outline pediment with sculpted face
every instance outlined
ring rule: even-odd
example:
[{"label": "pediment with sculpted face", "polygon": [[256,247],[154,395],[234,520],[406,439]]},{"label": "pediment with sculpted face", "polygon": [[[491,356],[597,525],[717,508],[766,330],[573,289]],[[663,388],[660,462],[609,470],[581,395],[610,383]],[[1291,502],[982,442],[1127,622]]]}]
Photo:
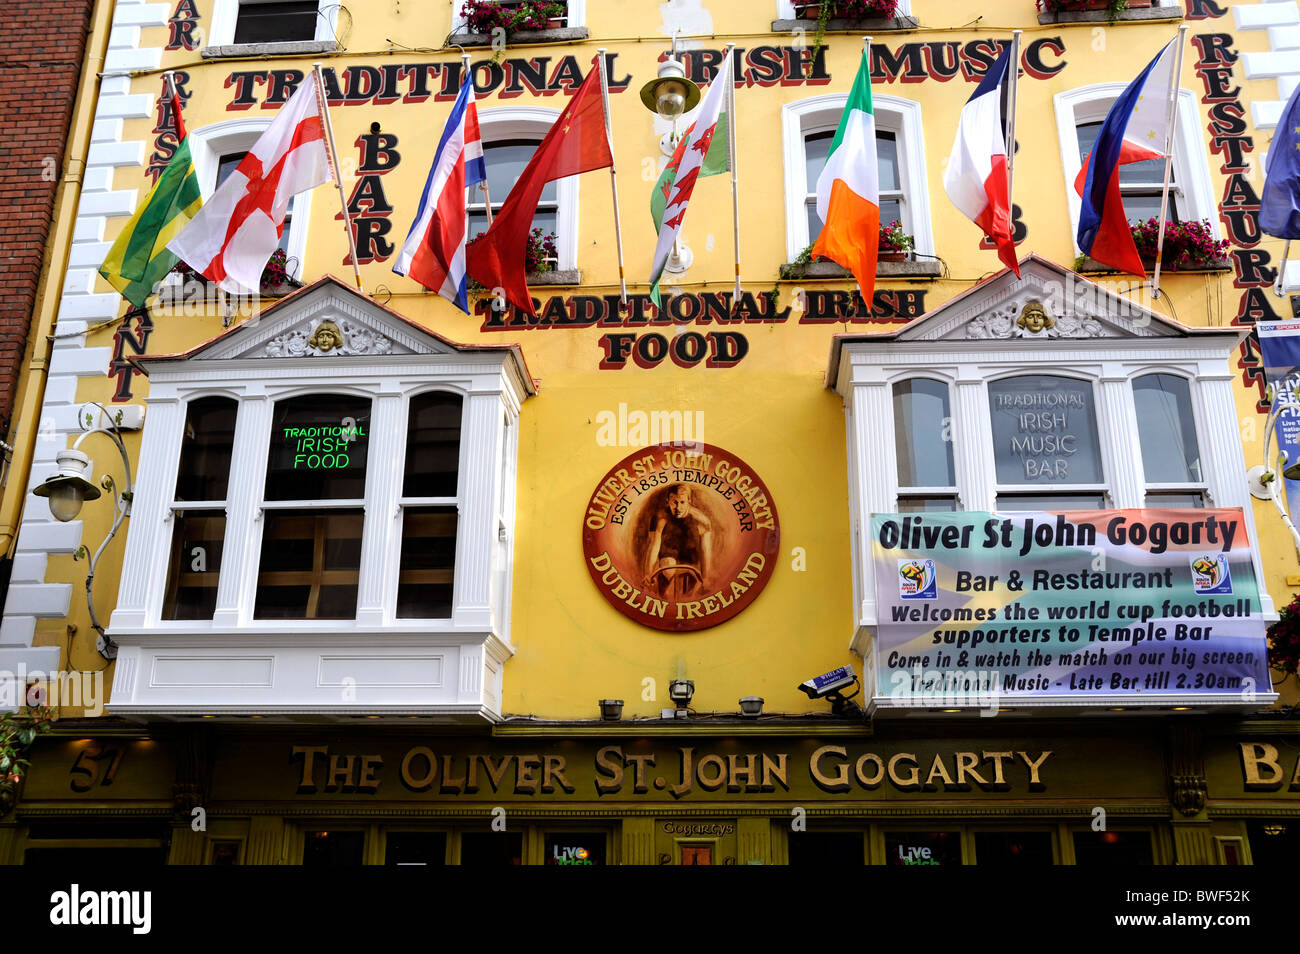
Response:
[{"label": "pediment with sculpted face", "polygon": [[1187,330],[1160,313],[1138,279],[1121,275],[1112,280],[1094,281],[1032,255],[1022,261],[1020,278],[1008,271],[974,287],[901,331],[899,340],[958,340],[1055,341],[1074,339],[1125,339],[1181,336]]},{"label": "pediment with sculpted face", "polygon": [[245,320],[218,338],[192,351],[187,357],[202,361],[275,358],[330,359],[365,356],[455,353],[457,349],[447,341],[405,319],[366,296],[360,294],[335,279],[327,278],[303,289]]}]

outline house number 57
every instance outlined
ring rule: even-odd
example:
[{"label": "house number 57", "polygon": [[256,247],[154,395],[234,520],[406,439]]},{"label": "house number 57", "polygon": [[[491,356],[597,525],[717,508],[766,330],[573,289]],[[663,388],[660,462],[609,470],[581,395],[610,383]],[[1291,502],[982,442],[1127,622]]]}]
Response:
[{"label": "house number 57", "polygon": [[88,792],[97,783],[102,786],[111,785],[124,755],[125,748],[121,746],[92,743],[79,753],[70,770],[71,779],[70,784],[72,790],[78,792]]}]

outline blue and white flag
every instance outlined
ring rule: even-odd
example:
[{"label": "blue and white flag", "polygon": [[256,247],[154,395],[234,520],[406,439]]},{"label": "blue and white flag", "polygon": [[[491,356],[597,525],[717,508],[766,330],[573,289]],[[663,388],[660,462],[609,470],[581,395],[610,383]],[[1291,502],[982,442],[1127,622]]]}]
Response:
[{"label": "blue and white flag", "polygon": [[392,269],[397,274],[407,276],[451,301],[468,314],[468,306],[465,252],[468,231],[466,188],[486,180],[486,172],[471,76],[467,74],[447,121],[422,194],[417,215]]}]

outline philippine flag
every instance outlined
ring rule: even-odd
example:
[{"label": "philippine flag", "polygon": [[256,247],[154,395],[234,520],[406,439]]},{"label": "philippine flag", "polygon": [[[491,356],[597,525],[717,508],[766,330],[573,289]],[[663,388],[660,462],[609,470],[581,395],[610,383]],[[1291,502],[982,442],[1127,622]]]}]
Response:
[{"label": "philippine flag", "polygon": [[1012,46],[1008,44],[999,58],[986,74],[961,112],[957,134],[944,176],[945,189],[953,204],[977,225],[997,247],[1000,260],[1019,276],[1011,219],[1008,171],[1008,150],[1004,133],[1003,93],[1012,54]]},{"label": "philippine flag", "polygon": [[422,194],[417,215],[392,269],[397,274],[407,276],[451,301],[468,314],[467,284],[465,262],[467,228],[466,188],[484,181],[487,177],[471,78],[467,76],[455,101],[441,139]]},{"label": "philippine flag", "polygon": [[1168,44],[1124,91],[1108,112],[1093,149],[1074,184],[1082,199],[1077,239],[1080,250],[1095,260],[1132,274],[1145,277],[1147,273],[1135,245],[1123,206],[1120,189],[1120,165],[1165,157],[1170,127],[1170,93],[1177,54],[1178,38]]}]

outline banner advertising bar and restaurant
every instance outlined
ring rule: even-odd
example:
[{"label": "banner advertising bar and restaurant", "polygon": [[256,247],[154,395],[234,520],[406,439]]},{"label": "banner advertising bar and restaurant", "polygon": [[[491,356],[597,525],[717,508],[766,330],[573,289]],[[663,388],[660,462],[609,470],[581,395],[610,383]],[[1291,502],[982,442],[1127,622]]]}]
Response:
[{"label": "banner advertising bar and restaurant", "polygon": [[1158,698],[1241,704],[1268,690],[1267,653],[1251,550],[1240,510],[1201,509],[947,514],[876,514],[872,522],[879,624],[876,691],[880,705],[910,705],[938,698],[956,704],[987,704],[992,700],[1079,705]]}]

